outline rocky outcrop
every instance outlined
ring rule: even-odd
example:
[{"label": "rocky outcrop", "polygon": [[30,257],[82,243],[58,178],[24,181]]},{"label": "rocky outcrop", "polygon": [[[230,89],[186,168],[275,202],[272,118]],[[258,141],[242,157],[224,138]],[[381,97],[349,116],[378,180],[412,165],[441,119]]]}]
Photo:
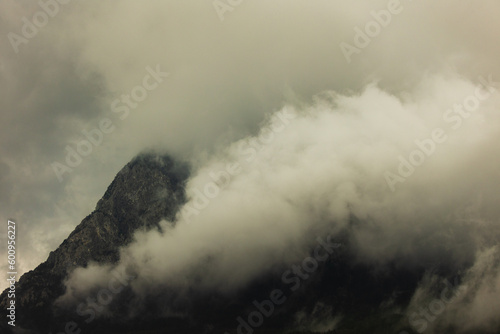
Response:
[{"label": "rocky outcrop", "polygon": [[[16,285],[16,326],[47,333],[50,329],[53,317],[52,303],[65,292],[63,281],[72,270],[78,267],[85,267],[89,262],[114,263],[119,259],[119,249],[130,242],[135,231],[142,229],[159,228],[158,223],[163,219],[173,221],[179,208],[185,202],[184,186],[188,176],[188,167],[167,156],[151,154],[142,154],[130,162],[118,173],[93,212],[82,221],[62,244],[49,255],[48,259],[34,270],[24,274]],[[0,295],[0,307],[3,319],[6,319],[7,290]],[[10,329],[3,327],[1,333]],[[7,325],[3,320],[1,326]]]},{"label": "rocky outcrop", "polygon": [[[133,293],[129,286],[116,294],[103,312],[91,321],[79,314],[76,307],[62,309],[55,301],[65,293],[64,280],[74,268],[85,267],[90,263],[113,264],[119,260],[120,248],[130,243],[135,232],[141,229],[160,229],[159,222],[163,219],[174,222],[175,215],[186,200],[184,189],[189,172],[188,167],[166,156],[147,154],[138,156],[119,172],[92,213],[83,220],[60,246],[38,267],[22,276],[17,286],[16,304],[17,308],[16,330],[22,327],[37,333],[113,334],[172,333],[181,334],[204,333],[268,333],[279,334],[302,330],[299,334],[314,334],[308,330],[324,327],[323,332],[331,328],[322,325],[341,319],[336,329],[327,333],[344,334],[372,333],[377,334],[411,332],[404,311],[426,272],[438,274],[454,282],[452,275],[471,264],[455,264],[456,269],[449,269],[454,260],[443,253],[431,267],[404,255],[382,267],[361,261],[357,249],[356,229],[368,228],[353,215],[346,227],[329,240],[327,236],[320,236],[320,244],[329,255],[315,270],[291,272],[290,266],[278,263],[246,286],[234,292],[209,291],[192,285],[180,292],[166,281],[140,296]],[[6,290],[0,297],[0,316],[5,320],[7,301]],[[0,324],[0,333],[8,333],[11,329],[4,320]],[[279,292],[277,299],[270,305],[274,290]],[[312,248],[309,257],[317,256]],[[455,333],[452,328],[442,333]],[[333,249],[333,242],[342,246]]]}]

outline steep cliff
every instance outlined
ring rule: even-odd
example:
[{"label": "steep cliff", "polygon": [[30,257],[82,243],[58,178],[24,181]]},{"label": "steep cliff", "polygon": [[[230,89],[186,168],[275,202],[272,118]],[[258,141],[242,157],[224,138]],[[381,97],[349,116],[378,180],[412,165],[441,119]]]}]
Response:
[{"label": "steep cliff", "polygon": [[[115,263],[118,259],[120,247],[127,245],[132,239],[133,233],[139,229],[157,228],[160,220],[165,219],[172,222],[179,207],[185,201],[184,184],[188,176],[188,167],[167,156],[161,156],[153,154],[142,154],[131,161],[118,173],[93,212],[84,219],[58,248],[50,254],[47,260],[35,269],[23,275],[16,286],[16,326],[41,331],[48,331],[53,321],[53,302],[65,292],[63,282],[69,272],[77,267],[85,267],[91,261],[102,263]],[[6,318],[7,290],[0,295],[0,307],[3,319]],[[2,321],[2,327],[6,322]]]}]

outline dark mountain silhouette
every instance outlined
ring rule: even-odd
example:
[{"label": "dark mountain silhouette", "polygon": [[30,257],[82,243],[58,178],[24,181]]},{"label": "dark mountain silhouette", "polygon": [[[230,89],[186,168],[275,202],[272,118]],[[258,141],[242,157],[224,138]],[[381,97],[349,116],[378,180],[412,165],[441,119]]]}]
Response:
[{"label": "dark mountain silhouette", "polygon": [[[49,255],[48,259],[34,270],[24,274],[17,284],[16,303],[17,311],[16,325],[44,332],[49,331],[53,324],[54,316],[52,308],[53,302],[64,293],[63,281],[71,270],[78,267],[85,267],[91,261],[102,263],[113,263],[118,260],[119,248],[130,242],[135,230],[155,228],[161,219],[173,220],[180,205],[185,202],[184,183],[189,175],[187,166],[176,162],[170,157],[151,154],[143,154],[134,159],[119,172],[92,213],[83,220],[60,246]],[[7,290],[0,295],[0,307],[2,311],[2,318],[6,318],[4,313],[8,303]]]},{"label": "dark mountain silhouette", "polygon": [[[66,309],[54,303],[65,291],[64,280],[74,268],[85,267],[91,262],[113,264],[119,260],[119,249],[131,242],[134,231],[160,228],[158,223],[163,219],[174,222],[176,214],[186,199],[184,190],[190,167],[169,157],[154,154],[142,154],[131,161],[119,172],[92,213],[83,220],[60,246],[49,255],[48,259],[34,270],[23,275],[17,285],[16,311],[16,328],[24,328],[34,333],[215,333],[288,333],[309,334],[310,325],[331,320],[338,316],[339,326],[327,334],[368,333],[413,333],[403,312],[424,274],[431,271],[454,282],[455,278],[446,273],[458,272],[438,263],[450,263],[446,256],[431,267],[419,265],[404,257],[380,270],[374,265],[364,264],[358,260],[353,232],[363,224],[353,216],[348,227],[334,237],[336,245],[334,250],[325,246],[330,255],[311,273],[285,282],[282,278],[288,267],[277,265],[242,289],[231,293],[204,291],[196,287],[180,293],[167,284],[144,296],[136,296],[128,286],[115,296],[107,307],[106,315],[88,321],[91,314],[79,315],[74,307]],[[0,297],[0,306],[4,320],[8,301],[5,290]],[[267,301],[271,299],[272,291],[281,291],[281,303],[270,305]],[[2,333],[12,331],[2,321]],[[442,333],[453,333],[453,327]],[[456,264],[464,267],[471,264]]]}]

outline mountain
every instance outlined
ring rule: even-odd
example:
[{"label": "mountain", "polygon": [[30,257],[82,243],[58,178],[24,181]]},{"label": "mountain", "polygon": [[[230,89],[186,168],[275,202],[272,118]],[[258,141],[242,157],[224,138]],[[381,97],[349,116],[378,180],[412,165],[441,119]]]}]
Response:
[{"label": "mountain", "polygon": [[[54,317],[52,306],[53,302],[64,293],[63,281],[74,268],[87,266],[88,262],[107,263],[117,262],[119,255],[119,248],[129,243],[137,230],[156,228],[161,219],[173,221],[177,210],[185,202],[184,184],[189,174],[188,167],[167,156],[161,156],[153,154],[144,154],[135,158],[118,173],[93,212],[84,219],[58,248],[50,254],[47,260],[35,269],[22,275],[16,287],[16,326],[44,332],[48,331],[53,327]],[[0,296],[0,307],[2,311],[2,318],[6,319],[7,297],[7,289]]]},{"label": "mountain", "polygon": [[[431,266],[419,265],[404,257],[385,265],[383,271],[375,264],[362,263],[357,252],[355,231],[367,225],[352,215],[347,227],[332,238],[321,235],[318,240],[324,259],[310,268],[304,259],[300,273],[278,263],[242,289],[230,292],[213,291],[194,286],[181,293],[167,283],[142,296],[137,296],[128,285],[104,305],[95,306],[95,310],[101,309],[99,316],[90,308],[64,308],[55,301],[65,293],[65,280],[74,269],[87,266],[91,263],[112,264],[119,262],[120,248],[130,243],[136,231],[155,229],[162,230],[159,221],[166,220],[175,225],[176,214],[186,201],[185,186],[190,173],[190,167],[167,156],[153,154],[142,154],[135,158],[118,173],[93,212],[82,221],[62,244],[49,255],[48,259],[34,270],[23,275],[17,285],[16,312],[16,333],[134,333],[222,334],[283,333],[310,334],[316,331],[330,334],[385,333],[416,333],[410,329],[404,312],[423,277],[431,271],[452,282],[456,279],[442,263],[449,263],[450,259],[444,258]],[[7,290],[0,295],[1,317],[6,318]],[[5,321],[0,324],[2,332],[8,333],[12,330]],[[318,248],[310,249],[310,258],[318,258]],[[441,333],[454,333],[454,328],[448,328]],[[132,277],[140,273],[127,273]]]}]

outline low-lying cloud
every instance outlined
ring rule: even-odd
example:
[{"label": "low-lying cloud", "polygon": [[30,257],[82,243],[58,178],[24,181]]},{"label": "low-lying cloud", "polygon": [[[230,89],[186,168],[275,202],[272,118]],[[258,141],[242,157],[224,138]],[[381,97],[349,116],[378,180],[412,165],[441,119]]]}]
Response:
[{"label": "low-lying cloud", "polygon": [[[242,139],[222,148],[203,164],[196,160],[198,167],[186,187],[190,199],[174,224],[163,222],[166,231],[137,232],[134,243],[122,249],[119,268],[133,268],[138,276],[130,285],[138,295],[145,294],[156,286],[167,286],[182,290],[195,287],[202,290],[235,291],[276,266],[288,264],[303,258],[314,244],[317,235],[335,234],[348,226],[353,215],[361,224],[351,231],[360,262],[382,266],[391,261],[410,261],[409,266],[424,265],[433,259],[437,262],[453,259],[450,268],[458,270],[471,261],[475,262],[469,274],[463,276],[474,309],[481,310],[496,299],[481,297],[487,286],[497,295],[498,270],[484,270],[484,255],[474,258],[478,253],[491,251],[499,235],[499,217],[497,185],[500,177],[495,171],[499,163],[497,155],[500,96],[495,86],[490,89],[491,95],[471,112],[458,129],[444,116],[448,110],[478,90],[484,94],[490,87],[452,75],[427,76],[414,91],[393,95],[373,84],[368,85],[360,94],[345,95],[333,92],[324,92],[316,97],[313,104],[300,108],[287,106],[263,123],[259,134]],[[447,139],[437,147],[409,177],[392,192],[384,175],[388,171],[397,171],[400,156],[405,157],[419,147],[415,142],[430,137],[435,128],[440,128]],[[82,295],[79,275],[87,275],[86,281],[103,282],[100,271],[92,267],[88,272],[80,270],[69,278],[67,284],[70,292],[62,299],[72,300],[71,291]],[[197,202],[207,185],[211,185],[211,194],[201,209]],[[228,179],[222,177],[228,165],[239,171]],[[482,313],[484,320],[497,321],[495,312]],[[185,207],[200,208],[198,213],[186,214]],[[282,127],[277,128],[284,115],[289,115]],[[478,270],[482,270],[481,279],[477,280]]]},{"label": "low-lying cloud", "polygon": [[[452,271],[470,264],[470,270],[460,275],[467,290],[431,326],[454,322],[463,329],[494,325],[499,290],[495,246],[498,236],[498,86],[471,111],[464,107],[470,97],[489,92],[478,77],[500,81],[498,29],[499,1],[399,1],[402,10],[393,10],[390,22],[362,48],[354,40],[381,11],[391,9],[397,1],[320,1],[262,0],[243,1],[221,18],[212,1],[196,2],[169,0],[60,2],[59,11],[29,39],[13,48],[9,35],[23,35],[24,26],[44,10],[40,3],[8,0],[0,2],[0,109],[1,138],[0,161],[0,219],[14,218],[19,226],[19,273],[35,268],[93,208],[118,171],[138,153],[151,147],[191,161],[195,171],[187,189],[191,199],[179,214],[175,227],[165,221],[165,235],[152,232],[137,234],[136,242],[123,250],[120,266],[138,268],[138,278],[130,284],[137,294],[161,284],[188,288],[203,273],[200,288],[229,290],[241,287],[277,263],[286,264],[302,258],[319,234],[339,232],[353,215],[364,223],[351,234],[361,262],[383,264],[396,258],[411,265],[428,264],[447,258]],[[101,120],[110,118],[116,128],[60,183],[50,164],[64,161],[67,145],[74,147],[85,138],[82,131],[98,128]],[[170,75],[122,120],[112,104],[143,82],[146,68],[158,66]],[[68,282],[77,299],[94,289],[111,268],[94,267],[78,272]],[[349,43],[361,50],[347,60],[341,43]],[[220,179],[215,188],[211,183],[223,171],[231,180]],[[430,291],[423,281],[420,291]]]}]

